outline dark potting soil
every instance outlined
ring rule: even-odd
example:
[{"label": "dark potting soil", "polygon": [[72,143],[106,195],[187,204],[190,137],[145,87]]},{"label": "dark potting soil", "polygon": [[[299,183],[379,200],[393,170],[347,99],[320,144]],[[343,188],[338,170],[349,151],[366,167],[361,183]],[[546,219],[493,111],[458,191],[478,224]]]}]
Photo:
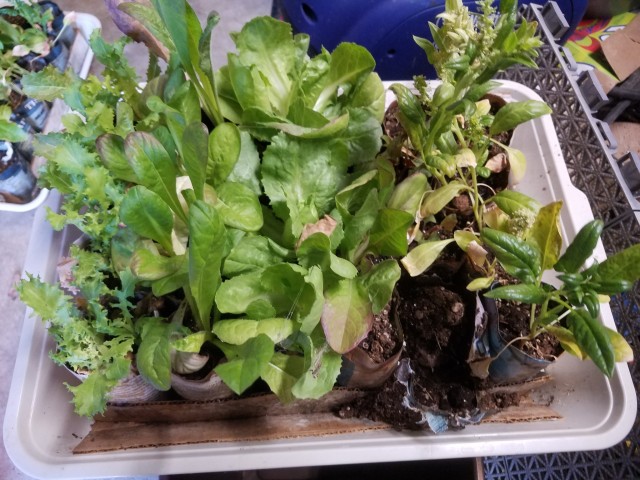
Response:
[{"label": "dark potting soil", "polygon": [[390,316],[390,305],[387,305],[380,313],[375,316],[372,328],[367,337],[359,345],[369,356],[375,363],[381,363],[395,355],[399,349],[401,341],[398,330],[393,325]]},{"label": "dark potting soil", "polygon": [[[516,392],[492,392],[490,382],[473,377],[466,361],[471,344],[474,328],[475,306],[475,296],[461,287],[443,283],[439,276],[424,276],[416,278],[403,278],[398,284],[397,294],[392,305],[403,330],[405,345],[400,363],[407,362],[412,372],[410,382],[410,403],[450,418],[450,427],[465,424],[457,419],[470,419],[479,411],[495,411],[519,404],[524,394]],[[407,405],[408,388],[394,375],[379,389],[351,404],[342,407],[337,414],[344,418],[359,417],[387,423],[398,429],[425,429],[423,414]],[[519,311],[518,317],[524,318]],[[510,314],[505,308],[504,313]]]},{"label": "dark potting soil", "polygon": [[[508,342],[514,339],[528,335],[530,319],[530,305],[522,304],[518,304],[497,300],[496,303],[500,317],[500,330],[504,340]],[[515,345],[526,353],[536,358],[548,360],[553,360],[562,352],[562,348],[558,339],[546,333],[542,333],[532,340],[515,341]]]},{"label": "dark potting soil", "polygon": [[[414,400],[423,406],[439,410],[465,413],[476,405],[476,390],[481,382],[471,377],[466,361],[472,337],[474,318],[474,307],[469,298],[465,298],[460,294],[426,276],[399,282],[398,289],[399,296],[394,300],[394,306],[404,334],[405,346],[402,358],[408,360],[413,371],[412,384]],[[405,407],[406,388],[393,375],[380,389],[340,410],[339,415],[343,417],[364,417],[388,423],[399,429],[418,429],[423,428],[416,423],[422,419],[421,414]]]}]

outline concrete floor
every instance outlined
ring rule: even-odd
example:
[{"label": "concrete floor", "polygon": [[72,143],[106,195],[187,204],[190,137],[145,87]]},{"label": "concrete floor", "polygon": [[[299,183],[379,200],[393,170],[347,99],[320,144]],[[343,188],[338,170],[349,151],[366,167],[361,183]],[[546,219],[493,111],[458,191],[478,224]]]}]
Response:
[{"label": "concrete floor", "polygon": [[[18,299],[13,285],[21,276],[35,212],[19,213],[0,211],[0,312],[2,312],[0,343],[0,419],[4,417],[18,342],[22,326],[25,308]],[[228,32],[239,30],[244,22],[255,16],[269,14],[271,10],[271,0],[246,0],[231,2],[227,0],[189,0],[199,16],[203,21],[210,10],[217,10],[221,16],[221,20],[214,32],[214,40],[216,47],[213,51],[213,63],[218,66],[226,63],[226,53],[234,48]],[[98,17],[103,24],[103,36],[111,41],[119,37],[119,32],[111,23],[102,0],[57,0],[64,12],[76,11],[90,13]],[[4,449],[0,447],[0,477],[4,480],[27,480],[32,478],[21,473],[13,466]],[[141,73],[145,70],[147,61],[145,50],[138,45],[130,45],[126,50],[131,62]]]}]

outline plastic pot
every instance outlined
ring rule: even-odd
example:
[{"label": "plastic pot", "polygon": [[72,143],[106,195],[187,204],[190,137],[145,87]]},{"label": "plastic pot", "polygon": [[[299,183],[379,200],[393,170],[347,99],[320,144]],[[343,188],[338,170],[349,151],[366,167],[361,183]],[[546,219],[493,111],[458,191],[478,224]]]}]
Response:
[{"label": "plastic pot", "polygon": [[24,157],[10,142],[0,141],[0,194],[5,197],[5,201],[10,201],[14,203],[24,203],[32,199],[37,180],[31,170],[29,162]]},{"label": "plastic pot", "polygon": [[514,383],[528,380],[539,374],[554,362],[534,357],[513,345],[509,345],[502,335],[499,328],[499,315],[496,303],[494,299],[487,298],[478,293],[476,311],[476,326],[470,355],[468,360],[475,375],[482,378],[488,378],[497,384]]}]

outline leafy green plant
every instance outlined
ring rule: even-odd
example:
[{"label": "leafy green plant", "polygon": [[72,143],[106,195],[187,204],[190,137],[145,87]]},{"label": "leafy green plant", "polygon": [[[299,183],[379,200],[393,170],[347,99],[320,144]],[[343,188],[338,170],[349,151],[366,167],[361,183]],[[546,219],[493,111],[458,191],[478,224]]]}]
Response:
[{"label": "leafy green plant", "polygon": [[[516,283],[496,287],[485,293],[485,297],[530,304],[530,331],[526,336],[512,340],[512,342],[532,340],[543,332],[557,337],[564,349],[580,358],[590,358],[603,373],[611,376],[616,361],[629,361],[634,357],[631,348],[620,334],[602,324],[599,319],[600,303],[608,301],[608,296],[622,293],[631,289],[640,276],[640,271],[637,267],[640,256],[640,245],[636,245],[611,256],[601,263],[585,264],[592,255],[603,228],[603,223],[599,220],[591,221],[581,229],[562,255],[560,253],[562,243],[558,227],[558,217],[562,202],[556,202],[540,209],[534,223],[525,239],[503,231],[486,228],[482,233],[482,240],[489,248],[505,271],[516,279]],[[556,270],[556,282],[543,281],[543,274],[552,270]]]},{"label": "leafy green plant", "polygon": [[[395,179],[388,163],[373,161],[379,149],[384,92],[369,53],[350,43],[312,59],[305,55],[305,36],[293,36],[289,26],[270,18],[252,20],[235,37],[239,52],[217,73],[202,58],[210,52],[205,40],[216,22],[213,15],[204,31],[190,21],[193,13],[185,2],[156,2],[155,8],[123,7],[145,23],[170,54],[166,71],[160,72],[152,56],[145,89],[139,89],[133,71],[122,55],[126,39],[109,46],[95,35],[90,41],[97,58],[105,65],[104,82],[92,77],[83,82],[70,72],[60,73],[50,69],[25,76],[24,87],[34,97],[49,100],[62,97],[75,112],[64,117],[65,132],[41,137],[37,151],[49,159],[42,176],[44,184],[66,195],[61,212],[49,212],[49,220],[57,230],[73,224],[89,237],[88,252],[75,249],[70,253],[76,260],[71,283],[88,307],[78,308],[62,286],[54,287],[32,277],[21,284],[21,297],[45,320],[56,326],[58,311],[73,319],[75,327],[91,333],[84,363],[91,380],[73,388],[77,412],[90,416],[104,409],[108,391],[124,374],[122,355],[130,366],[133,355],[139,372],[160,391],[170,389],[172,351],[198,353],[205,342],[214,342],[227,358],[215,371],[239,395],[261,377],[284,402],[297,398],[317,398],[332,389],[341,367],[341,354],[355,347],[370,329],[373,316],[387,304],[400,273],[396,260],[369,263],[368,255],[406,254],[405,232],[412,215],[385,207]],[[107,299],[119,298],[129,330],[98,329],[99,319],[115,304]],[[53,329],[60,348],[54,360],[76,367],[64,338],[70,331]],[[140,299],[170,299],[176,310],[140,311]],[[55,297],[61,308],[53,312],[35,298]],[[102,261],[102,267],[84,270],[87,253]],[[94,289],[80,288],[90,271],[103,273],[93,280]],[[105,345],[116,342],[123,347],[110,356],[101,354]],[[255,89],[267,92],[268,104],[261,103]],[[254,71],[254,84],[241,78]]]},{"label": "leafy green plant", "polygon": [[[399,119],[408,137],[408,147],[416,152],[414,173],[402,182],[397,188],[413,191],[413,199],[421,199],[409,206],[416,220],[410,240],[419,243],[402,261],[412,276],[425,272],[451,240],[420,238],[420,223],[436,223],[436,216],[459,195],[468,196],[478,234],[485,227],[485,207],[488,188],[483,179],[507,169],[514,184],[524,176],[526,161],[521,152],[495,138],[526,122],[552,111],[545,103],[533,100],[510,102],[494,112],[489,100],[481,98],[498,85],[492,78],[497,72],[514,64],[521,64],[535,68],[534,62],[540,42],[535,35],[536,23],[524,21],[514,30],[517,2],[501,1],[499,13],[494,8],[491,1],[478,1],[479,13],[475,16],[459,1],[446,1],[445,12],[440,15],[441,25],[429,24],[434,42],[415,37],[416,42],[424,49],[431,64],[435,67],[441,82],[432,93],[423,77],[416,77],[413,90],[402,84],[391,85],[399,105]],[[442,229],[450,231],[449,224],[454,223],[452,218],[446,217]],[[500,147],[501,153],[489,155],[492,146]]]}]

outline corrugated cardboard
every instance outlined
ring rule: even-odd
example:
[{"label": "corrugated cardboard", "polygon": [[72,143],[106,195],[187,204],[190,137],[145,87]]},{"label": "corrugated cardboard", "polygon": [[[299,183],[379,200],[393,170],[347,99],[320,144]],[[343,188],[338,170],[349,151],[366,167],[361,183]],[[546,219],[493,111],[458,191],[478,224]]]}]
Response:
[{"label": "corrugated cardboard", "polygon": [[614,33],[602,42],[602,48],[607,60],[611,66],[619,80],[621,82],[630,76],[636,69],[640,68],[640,15],[638,15],[626,26],[622,29]]}]

